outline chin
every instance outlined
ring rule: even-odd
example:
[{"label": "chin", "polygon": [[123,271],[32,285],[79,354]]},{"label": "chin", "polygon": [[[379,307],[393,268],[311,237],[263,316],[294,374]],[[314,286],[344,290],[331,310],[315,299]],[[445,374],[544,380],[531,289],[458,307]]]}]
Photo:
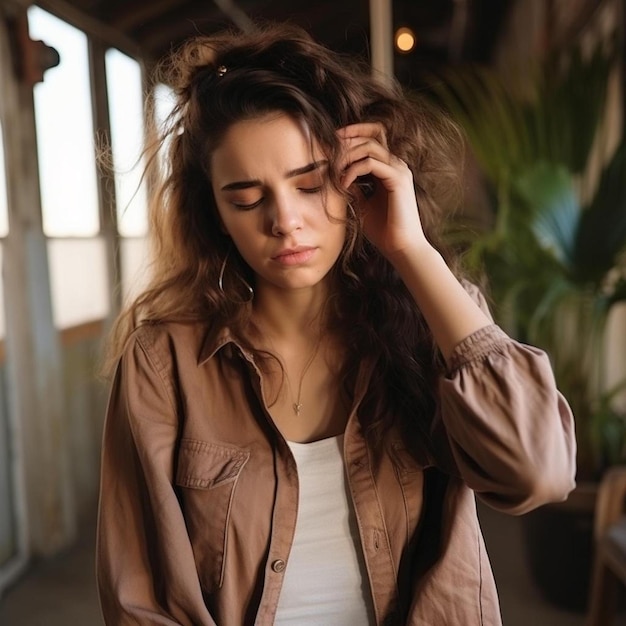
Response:
[{"label": "chin", "polygon": [[329,272],[322,275],[316,274],[307,276],[293,271],[290,276],[274,277],[270,278],[268,277],[264,278],[262,282],[275,288],[286,290],[300,290],[320,288],[328,285]]}]

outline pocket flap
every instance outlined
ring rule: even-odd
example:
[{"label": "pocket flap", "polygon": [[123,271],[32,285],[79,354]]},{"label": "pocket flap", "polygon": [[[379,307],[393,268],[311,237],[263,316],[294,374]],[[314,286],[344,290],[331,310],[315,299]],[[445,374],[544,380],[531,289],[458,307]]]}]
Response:
[{"label": "pocket flap", "polygon": [[247,450],[235,447],[231,447],[197,440],[183,439],[180,444],[176,477],[176,482],[179,486],[198,489],[210,489],[225,483],[234,481],[249,458],[250,454]]}]

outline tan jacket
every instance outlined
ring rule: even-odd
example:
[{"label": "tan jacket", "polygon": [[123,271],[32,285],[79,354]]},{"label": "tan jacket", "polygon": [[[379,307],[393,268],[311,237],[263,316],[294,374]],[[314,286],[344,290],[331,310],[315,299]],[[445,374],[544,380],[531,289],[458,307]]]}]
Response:
[{"label": "tan jacket", "polygon": [[[272,625],[296,523],[298,483],[295,461],[288,446],[271,421],[260,391],[260,375],[252,357],[235,344],[226,329],[215,338],[202,325],[162,324],[140,328],[130,340],[115,376],[105,427],[97,553],[98,582],[103,613],[108,625],[153,624],[213,626]],[[355,510],[378,624],[407,624],[425,626],[501,625],[495,585],[475,509],[474,493],[499,510],[520,514],[546,502],[564,499],[574,485],[575,463],[574,425],[568,406],[556,390],[548,358],[540,351],[513,341],[494,325],[478,331],[456,347],[449,372],[440,382],[439,416],[433,416],[443,453],[432,466],[414,460],[394,430],[375,449],[366,443],[358,421],[359,405],[370,378],[373,364],[362,363],[344,439],[345,466]]]}]

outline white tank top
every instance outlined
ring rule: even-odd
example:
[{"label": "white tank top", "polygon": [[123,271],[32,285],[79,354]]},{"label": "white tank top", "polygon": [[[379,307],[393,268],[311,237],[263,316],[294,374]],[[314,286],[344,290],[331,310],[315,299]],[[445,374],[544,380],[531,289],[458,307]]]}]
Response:
[{"label": "white tank top", "polygon": [[363,626],[375,623],[372,600],[352,502],[347,489],[343,459],[343,435],[309,443],[287,442],[297,462],[299,482],[299,506],[294,539],[286,569],[275,620],[275,625],[320,626]]}]

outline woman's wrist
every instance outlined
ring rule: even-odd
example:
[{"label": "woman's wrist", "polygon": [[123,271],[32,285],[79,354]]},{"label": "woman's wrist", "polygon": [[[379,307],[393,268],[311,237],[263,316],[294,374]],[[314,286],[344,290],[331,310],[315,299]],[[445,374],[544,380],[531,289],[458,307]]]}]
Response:
[{"label": "woman's wrist", "polygon": [[433,265],[443,265],[447,268],[445,261],[439,251],[435,248],[423,237],[423,241],[418,242],[388,255],[387,259],[393,266],[403,279],[405,275],[410,274],[413,276],[428,272]]}]

